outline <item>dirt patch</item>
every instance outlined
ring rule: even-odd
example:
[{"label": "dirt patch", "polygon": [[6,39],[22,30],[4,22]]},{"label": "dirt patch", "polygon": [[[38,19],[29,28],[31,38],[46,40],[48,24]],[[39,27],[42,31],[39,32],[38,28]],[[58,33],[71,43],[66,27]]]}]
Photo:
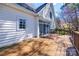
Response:
[{"label": "dirt patch", "polygon": [[0,51],[0,55],[3,56],[64,56],[68,55],[68,56],[70,55],[75,56],[73,55],[77,55],[76,52],[75,48],[71,49],[70,47],[73,47],[72,43],[71,43],[69,38],[70,36],[65,35],[59,36],[61,35],[55,35],[57,34],[53,35],[52,35],[47,38],[36,38],[25,40],[17,44],[11,46],[5,49]]},{"label": "dirt patch", "polygon": [[57,46],[59,45],[57,44],[52,40],[47,39],[45,38],[46,39],[42,38],[40,39],[32,39],[26,40],[22,42],[18,43],[18,45],[16,45],[10,48],[8,48],[0,52],[0,55],[3,56],[21,56],[30,55],[28,56],[37,55],[42,55],[46,56],[46,55],[50,56],[54,54],[55,54]]}]

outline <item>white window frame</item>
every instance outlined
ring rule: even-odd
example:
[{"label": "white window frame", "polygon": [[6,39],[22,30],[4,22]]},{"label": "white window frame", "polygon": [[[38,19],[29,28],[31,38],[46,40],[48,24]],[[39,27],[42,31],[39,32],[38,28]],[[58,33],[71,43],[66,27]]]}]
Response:
[{"label": "white window frame", "polygon": [[[16,26],[17,30],[21,31],[26,30],[26,23],[26,19],[21,18],[17,19],[17,20],[16,24],[17,22]],[[25,20],[25,29],[20,29],[19,27],[20,19],[21,19]]]}]

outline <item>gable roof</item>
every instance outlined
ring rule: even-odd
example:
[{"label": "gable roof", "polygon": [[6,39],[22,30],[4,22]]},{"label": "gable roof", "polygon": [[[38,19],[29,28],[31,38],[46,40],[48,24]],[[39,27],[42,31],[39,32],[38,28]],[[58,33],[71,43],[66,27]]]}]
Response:
[{"label": "gable roof", "polygon": [[35,13],[37,13],[45,6],[46,6],[47,3],[45,3],[40,6],[36,9],[34,9],[28,5],[24,3],[16,3],[22,7],[24,7],[24,8],[29,10]]},{"label": "gable roof", "polygon": [[36,9],[36,13],[37,13],[45,6],[46,6],[47,3],[44,3],[44,4],[40,6]]},{"label": "gable roof", "polygon": [[22,3],[16,3],[20,6],[33,12],[35,12],[34,9],[27,5],[28,4]]}]

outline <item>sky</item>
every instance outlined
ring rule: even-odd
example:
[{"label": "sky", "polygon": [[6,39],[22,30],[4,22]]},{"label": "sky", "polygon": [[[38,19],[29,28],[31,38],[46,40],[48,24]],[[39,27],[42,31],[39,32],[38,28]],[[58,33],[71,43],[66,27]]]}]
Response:
[{"label": "sky", "polygon": [[29,4],[32,8],[36,9],[43,4],[45,3],[29,3]]},{"label": "sky", "polygon": [[61,12],[61,9],[60,9],[63,4],[64,3],[55,3],[54,5],[53,3],[54,7],[55,15],[58,16],[60,15],[57,13]]},{"label": "sky", "polygon": [[41,5],[45,3],[34,3],[34,7],[35,9],[39,7]]}]

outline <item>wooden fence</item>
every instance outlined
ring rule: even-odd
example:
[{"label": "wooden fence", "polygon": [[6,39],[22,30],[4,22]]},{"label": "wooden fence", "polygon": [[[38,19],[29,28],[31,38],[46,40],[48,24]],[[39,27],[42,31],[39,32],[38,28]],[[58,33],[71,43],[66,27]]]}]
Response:
[{"label": "wooden fence", "polygon": [[73,43],[78,53],[79,56],[79,32],[77,31],[72,31],[71,35],[72,33]]}]

